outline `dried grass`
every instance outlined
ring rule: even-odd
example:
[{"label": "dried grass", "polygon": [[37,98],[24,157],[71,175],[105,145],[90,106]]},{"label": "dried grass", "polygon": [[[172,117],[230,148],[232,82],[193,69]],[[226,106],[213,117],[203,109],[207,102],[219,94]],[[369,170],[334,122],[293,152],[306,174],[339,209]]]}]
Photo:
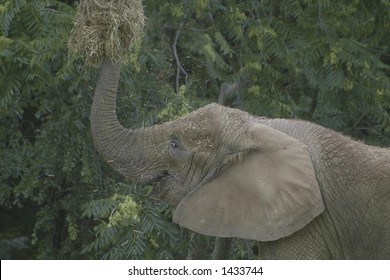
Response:
[{"label": "dried grass", "polygon": [[116,61],[124,61],[126,52],[142,37],[142,32],[145,22],[145,17],[143,11],[142,0],[81,0],[78,9],[74,26],[71,33],[68,44],[69,54],[73,56],[80,55],[84,57],[87,64],[95,65],[100,63],[104,56]]}]

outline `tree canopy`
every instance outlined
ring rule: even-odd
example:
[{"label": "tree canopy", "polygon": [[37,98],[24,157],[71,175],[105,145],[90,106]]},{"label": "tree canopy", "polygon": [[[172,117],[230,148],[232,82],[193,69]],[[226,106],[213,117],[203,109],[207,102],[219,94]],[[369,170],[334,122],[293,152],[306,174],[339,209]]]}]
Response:
[{"label": "tree canopy", "polygon": [[[232,104],[253,114],[271,117],[298,118],[312,121],[375,145],[390,146],[390,2],[362,0],[246,0],[144,0],[144,10],[147,17],[144,37],[128,55],[127,64],[122,70],[118,106],[119,119],[128,127],[148,126],[179,117],[226,94]],[[188,257],[209,258],[215,239],[195,234],[171,223],[172,208],[165,202],[148,199],[151,188],[137,186],[118,175],[96,153],[89,130],[89,115],[98,70],[85,64],[81,58],[70,56],[67,44],[73,24],[77,2],[72,0],[0,0],[0,157],[0,258],[87,259],[179,259]],[[256,258],[256,242],[236,239],[231,254],[232,258]]]}]

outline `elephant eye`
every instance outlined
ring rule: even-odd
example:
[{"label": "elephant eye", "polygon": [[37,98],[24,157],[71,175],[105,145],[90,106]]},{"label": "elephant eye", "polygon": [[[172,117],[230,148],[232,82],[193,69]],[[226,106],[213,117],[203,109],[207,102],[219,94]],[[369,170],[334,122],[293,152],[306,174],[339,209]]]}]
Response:
[{"label": "elephant eye", "polygon": [[176,139],[172,139],[169,144],[169,147],[175,149],[179,147],[180,145],[178,140]]}]

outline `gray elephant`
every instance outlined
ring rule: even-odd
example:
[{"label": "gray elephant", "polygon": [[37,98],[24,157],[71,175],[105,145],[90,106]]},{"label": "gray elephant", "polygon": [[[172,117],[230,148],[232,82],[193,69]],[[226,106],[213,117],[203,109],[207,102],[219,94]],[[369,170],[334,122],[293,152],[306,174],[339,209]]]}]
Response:
[{"label": "gray elephant", "polygon": [[333,131],[305,121],[261,118],[252,116],[242,111],[213,104],[201,108],[178,120],[135,130],[124,128],[119,122],[116,115],[116,95],[119,81],[120,65],[105,59],[98,81],[92,106],[91,126],[94,143],[102,157],[115,169],[128,178],[141,185],[152,184],[157,194],[170,200],[176,207],[173,217],[173,222],[202,234],[221,237],[238,237],[260,241],[260,256],[265,259],[390,259],[390,150],[365,145]]}]

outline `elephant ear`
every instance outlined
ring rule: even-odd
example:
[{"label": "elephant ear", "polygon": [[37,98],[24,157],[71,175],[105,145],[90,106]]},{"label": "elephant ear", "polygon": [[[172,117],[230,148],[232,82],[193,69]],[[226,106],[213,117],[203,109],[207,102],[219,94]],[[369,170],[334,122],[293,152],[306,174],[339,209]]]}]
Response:
[{"label": "elephant ear", "polygon": [[259,123],[251,123],[249,138],[235,145],[248,152],[242,153],[238,152],[228,156],[233,163],[212,180],[196,188],[191,192],[178,204],[173,216],[173,221],[196,232],[207,235],[222,237],[237,237],[262,241],[269,241],[288,236],[304,227],[324,210],[324,206],[307,146],[301,142],[285,134]]}]

